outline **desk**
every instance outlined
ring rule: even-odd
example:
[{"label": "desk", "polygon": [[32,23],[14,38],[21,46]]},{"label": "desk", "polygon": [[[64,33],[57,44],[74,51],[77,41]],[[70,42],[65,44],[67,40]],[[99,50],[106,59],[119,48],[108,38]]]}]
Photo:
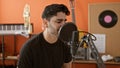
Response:
[{"label": "desk", "polygon": [[[96,61],[90,61],[80,60],[76,60],[72,62],[72,68],[97,68],[97,66]],[[106,68],[120,68],[120,63],[112,62],[105,62]]]}]

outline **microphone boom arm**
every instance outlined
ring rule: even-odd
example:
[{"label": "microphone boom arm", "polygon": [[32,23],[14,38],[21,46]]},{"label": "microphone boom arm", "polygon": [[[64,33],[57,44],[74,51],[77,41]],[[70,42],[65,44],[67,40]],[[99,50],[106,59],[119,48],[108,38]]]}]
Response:
[{"label": "microphone boom arm", "polygon": [[[93,56],[97,62],[97,64],[98,68],[105,68],[104,62],[103,61],[100,56],[100,54],[99,54],[97,49],[95,45],[91,36],[90,35],[86,36],[83,40],[82,38],[83,41],[79,43],[87,42],[86,43],[88,46],[89,48],[90,46],[91,52]],[[81,46],[83,44],[78,45]]]},{"label": "microphone boom arm", "polygon": [[[95,59],[97,63],[97,67],[100,68],[106,68],[104,63],[95,45],[93,41],[94,39],[93,40],[91,36],[95,37],[96,40],[96,38],[93,34],[86,32],[84,32],[88,34],[86,35],[82,38],[81,39],[80,43],[77,44],[77,47],[73,46],[72,44],[72,49],[74,47],[74,52],[71,48],[72,51],[71,51],[73,55],[72,56],[74,60],[79,47],[83,47],[83,44],[86,43],[87,47],[87,48],[85,48],[87,51],[88,46],[91,50],[91,54],[92,54],[94,59]],[[87,55],[88,56],[90,56],[86,53],[88,52],[85,52],[85,59],[88,59]],[[76,44],[75,42],[74,44]]]},{"label": "microphone boom arm", "polygon": [[103,62],[102,58],[101,58],[99,53],[92,39],[90,35],[87,37],[86,44],[87,42],[87,44],[90,48],[93,56],[97,62],[97,64],[98,68],[105,68],[104,62]]}]

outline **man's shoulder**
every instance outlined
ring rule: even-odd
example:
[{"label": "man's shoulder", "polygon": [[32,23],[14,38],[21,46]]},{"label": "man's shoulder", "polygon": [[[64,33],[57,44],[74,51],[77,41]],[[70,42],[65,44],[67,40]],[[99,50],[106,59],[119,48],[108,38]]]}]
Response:
[{"label": "man's shoulder", "polygon": [[25,44],[28,44],[26,45],[30,44],[34,44],[40,42],[42,38],[42,33],[38,33],[40,34],[36,34],[29,39],[27,40]]}]

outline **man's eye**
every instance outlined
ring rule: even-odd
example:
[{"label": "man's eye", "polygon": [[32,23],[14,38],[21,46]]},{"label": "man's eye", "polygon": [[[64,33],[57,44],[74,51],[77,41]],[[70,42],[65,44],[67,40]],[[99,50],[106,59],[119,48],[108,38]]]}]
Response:
[{"label": "man's eye", "polygon": [[68,20],[67,19],[63,20],[64,19],[60,19],[56,21],[56,23],[60,23],[64,21],[64,22]]},{"label": "man's eye", "polygon": [[60,21],[56,23],[62,23]]}]

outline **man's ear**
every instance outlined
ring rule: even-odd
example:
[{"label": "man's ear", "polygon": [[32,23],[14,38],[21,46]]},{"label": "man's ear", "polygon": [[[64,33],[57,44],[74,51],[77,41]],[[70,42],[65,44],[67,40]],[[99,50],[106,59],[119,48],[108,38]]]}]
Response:
[{"label": "man's ear", "polygon": [[48,27],[48,23],[46,19],[45,18],[43,19],[42,28],[43,30]]},{"label": "man's ear", "polygon": [[44,22],[43,22],[46,27],[48,27],[48,20],[47,19],[43,19]]}]

